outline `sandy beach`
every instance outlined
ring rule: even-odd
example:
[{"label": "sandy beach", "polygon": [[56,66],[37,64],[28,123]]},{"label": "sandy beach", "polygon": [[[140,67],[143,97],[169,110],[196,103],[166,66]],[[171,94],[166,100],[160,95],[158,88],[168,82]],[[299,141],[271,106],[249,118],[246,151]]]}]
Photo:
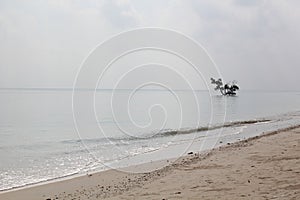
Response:
[{"label": "sandy beach", "polygon": [[[147,173],[131,174],[115,170],[111,170],[69,179],[11,191],[0,193],[0,199],[7,200],[21,199],[25,200],[44,199],[134,199],[296,199],[300,199],[300,126],[295,127],[268,133],[236,143],[226,145],[203,154],[191,153],[188,155],[178,159],[173,163],[165,167],[155,171]],[[151,167],[154,163],[149,163],[142,166],[134,166],[137,167]],[[169,161],[162,161],[157,163],[156,167]]]}]

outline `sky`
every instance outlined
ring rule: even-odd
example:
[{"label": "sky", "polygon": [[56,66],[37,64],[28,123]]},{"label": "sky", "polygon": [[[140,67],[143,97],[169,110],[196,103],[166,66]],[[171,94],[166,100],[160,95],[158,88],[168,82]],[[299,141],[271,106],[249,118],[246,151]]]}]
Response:
[{"label": "sky", "polygon": [[42,0],[23,1],[9,0],[0,0],[0,88],[71,88],[77,73],[83,61],[95,47],[115,34],[136,28],[155,27],[170,29],[180,32],[192,38],[202,45],[217,65],[225,81],[237,80],[241,88],[253,90],[298,90],[298,85],[300,69],[300,1],[294,0],[228,0],[224,1],[214,0],[131,0]]}]

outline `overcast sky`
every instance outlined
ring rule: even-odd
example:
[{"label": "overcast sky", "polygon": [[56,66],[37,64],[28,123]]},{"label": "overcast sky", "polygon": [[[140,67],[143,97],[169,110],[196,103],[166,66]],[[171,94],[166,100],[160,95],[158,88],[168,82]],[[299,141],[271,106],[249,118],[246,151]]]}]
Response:
[{"label": "overcast sky", "polygon": [[138,0],[134,1],[120,0],[116,1],[76,0],[54,0],[26,1],[0,0],[0,87],[71,87],[79,67],[83,60],[93,48],[106,39],[117,33],[139,27],[157,27],[173,29],[181,32],[193,38],[204,46],[219,68],[225,80],[237,79],[243,89],[266,89],[297,90],[299,85],[300,63],[300,1],[296,0],[228,0],[224,1],[214,0]]}]

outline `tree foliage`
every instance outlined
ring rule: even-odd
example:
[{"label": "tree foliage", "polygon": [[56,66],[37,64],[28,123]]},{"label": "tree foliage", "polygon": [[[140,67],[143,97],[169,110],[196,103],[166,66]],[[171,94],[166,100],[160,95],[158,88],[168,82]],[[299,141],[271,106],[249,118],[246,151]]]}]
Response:
[{"label": "tree foliage", "polygon": [[222,95],[227,95],[232,96],[236,95],[236,91],[240,89],[239,88],[236,81],[234,81],[227,83],[224,85],[222,79],[220,78],[217,80],[213,78],[211,78],[211,83],[216,85],[214,89],[217,91],[218,90],[220,91]]}]

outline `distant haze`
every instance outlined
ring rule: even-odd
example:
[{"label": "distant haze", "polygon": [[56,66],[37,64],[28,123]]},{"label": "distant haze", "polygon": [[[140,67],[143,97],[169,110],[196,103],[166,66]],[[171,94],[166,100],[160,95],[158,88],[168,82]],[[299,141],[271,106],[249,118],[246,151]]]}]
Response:
[{"label": "distant haze", "polygon": [[158,27],[176,30],[193,38],[204,46],[219,68],[223,77],[228,81],[233,79],[237,80],[242,89],[283,90],[298,90],[300,69],[300,1],[294,0],[268,0],[230,0],[226,1],[212,0],[186,0],[133,0],[103,1],[93,0],[81,1],[61,0],[27,1],[0,0],[0,88],[32,88],[71,88],[77,72],[84,59],[99,43],[120,32],[136,28],[147,27]]}]

